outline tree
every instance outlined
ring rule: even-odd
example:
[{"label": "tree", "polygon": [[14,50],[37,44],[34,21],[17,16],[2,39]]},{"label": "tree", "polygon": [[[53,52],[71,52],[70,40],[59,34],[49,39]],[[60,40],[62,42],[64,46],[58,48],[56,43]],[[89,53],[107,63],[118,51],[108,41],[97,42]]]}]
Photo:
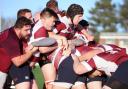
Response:
[{"label": "tree", "polygon": [[125,30],[126,31],[128,32],[128,0],[123,0],[123,4],[121,5],[120,6],[120,21],[121,25]]},{"label": "tree", "polygon": [[115,32],[117,31],[116,27],[118,20],[117,22],[116,11],[116,5],[114,4],[112,4],[112,0],[101,0],[97,1],[94,8],[93,8],[89,11],[91,15],[91,17],[89,19],[91,20],[89,21],[91,26],[93,30],[94,31],[98,31],[111,32]]},{"label": "tree", "polygon": [[1,16],[1,31],[2,31],[14,25],[15,19],[13,18],[5,18]]}]

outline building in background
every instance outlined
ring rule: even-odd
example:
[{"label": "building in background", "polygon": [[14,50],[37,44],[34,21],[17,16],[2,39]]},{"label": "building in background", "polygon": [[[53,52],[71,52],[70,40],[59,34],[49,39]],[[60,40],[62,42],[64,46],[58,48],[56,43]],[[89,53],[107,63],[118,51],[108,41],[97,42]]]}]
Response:
[{"label": "building in background", "polygon": [[102,44],[106,43],[109,44],[114,44],[127,49],[127,54],[128,52],[128,33],[123,33],[109,32],[104,32],[100,33],[100,41],[98,41]]}]

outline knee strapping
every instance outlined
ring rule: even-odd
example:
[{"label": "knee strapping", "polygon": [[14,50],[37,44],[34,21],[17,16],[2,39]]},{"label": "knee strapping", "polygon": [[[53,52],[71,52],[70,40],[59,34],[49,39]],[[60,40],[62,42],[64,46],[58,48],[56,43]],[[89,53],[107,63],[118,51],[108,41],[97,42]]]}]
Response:
[{"label": "knee strapping", "polygon": [[82,84],[86,84],[85,83],[78,81],[76,82],[75,83],[73,86],[78,86]]},{"label": "knee strapping", "polygon": [[54,82],[53,85],[66,88],[68,89],[72,87],[71,86],[74,84],[62,82]]},{"label": "knee strapping", "polygon": [[55,83],[54,82],[54,80],[48,80],[50,81],[45,81],[45,83],[46,85],[51,84]]}]

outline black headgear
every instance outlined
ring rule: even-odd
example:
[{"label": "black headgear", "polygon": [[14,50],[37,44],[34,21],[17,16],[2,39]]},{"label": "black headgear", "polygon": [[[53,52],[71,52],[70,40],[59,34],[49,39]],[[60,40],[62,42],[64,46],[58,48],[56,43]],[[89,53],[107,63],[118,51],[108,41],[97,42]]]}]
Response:
[{"label": "black headgear", "polygon": [[73,18],[76,16],[74,15],[83,14],[84,10],[83,9],[80,5],[76,4],[71,4],[68,9],[67,12],[67,16],[72,19],[71,20],[73,20]]},{"label": "black headgear", "polygon": [[84,20],[82,20],[78,23],[83,27],[85,27],[89,26],[89,25],[88,21]]}]

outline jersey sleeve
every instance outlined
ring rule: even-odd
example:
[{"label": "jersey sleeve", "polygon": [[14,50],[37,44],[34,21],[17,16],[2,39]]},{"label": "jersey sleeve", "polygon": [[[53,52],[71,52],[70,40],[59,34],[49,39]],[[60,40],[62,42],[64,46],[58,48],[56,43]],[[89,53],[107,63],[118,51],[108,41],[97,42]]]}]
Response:
[{"label": "jersey sleeve", "polygon": [[40,28],[36,31],[34,35],[34,39],[43,38],[48,37],[48,35],[47,30],[43,27]]},{"label": "jersey sleeve", "polygon": [[63,23],[59,21],[58,20],[55,24],[55,29],[54,27],[53,32],[57,34],[58,33],[63,30],[66,29],[66,25]]}]

